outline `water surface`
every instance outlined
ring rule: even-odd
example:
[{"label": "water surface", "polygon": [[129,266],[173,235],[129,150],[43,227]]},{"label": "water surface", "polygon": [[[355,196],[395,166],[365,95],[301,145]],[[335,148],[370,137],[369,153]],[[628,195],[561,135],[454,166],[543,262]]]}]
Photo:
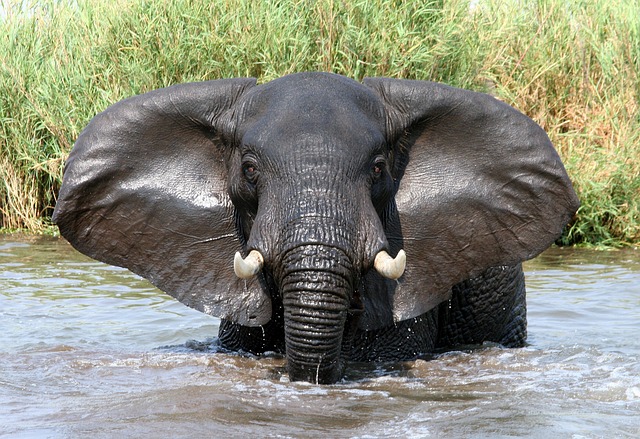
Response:
[{"label": "water surface", "polygon": [[252,358],[215,351],[218,320],[185,307],[126,270],[101,264],[78,254],[60,239],[0,237],[0,436],[13,438],[212,437],[336,438],[439,437],[640,438],[640,256],[637,251],[602,252],[552,249],[526,264],[529,307],[529,346],[518,350],[489,346],[471,351],[446,353],[433,359],[396,364],[349,367],[347,380],[331,387],[289,382],[280,358]]}]

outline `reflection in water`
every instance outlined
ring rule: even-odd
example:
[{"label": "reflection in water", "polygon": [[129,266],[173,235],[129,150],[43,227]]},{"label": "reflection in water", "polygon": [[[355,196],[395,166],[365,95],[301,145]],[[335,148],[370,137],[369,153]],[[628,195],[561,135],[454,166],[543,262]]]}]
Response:
[{"label": "reflection in water", "polygon": [[331,387],[288,382],[282,358],[255,358],[218,352],[215,343],[218,320],[188,309],[129,272],[88,260],[59,239],[19,240],[12,236],[0,238],[0,437],[234,437],[494,437],[637,437],[640,433],[640,331],[640,259],[637,252],[596,252],[553,249],[526,265],[529,296],[529,347],[509,350],[489,345],[472,351],[446,353],[432,359],[396,364],[350,366],[347,380]]}]

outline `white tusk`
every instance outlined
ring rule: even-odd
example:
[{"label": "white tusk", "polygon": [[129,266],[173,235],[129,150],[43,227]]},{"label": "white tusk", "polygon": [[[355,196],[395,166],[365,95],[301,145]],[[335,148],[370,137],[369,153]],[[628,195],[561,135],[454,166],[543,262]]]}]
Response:
[{"label": "white tusk", "polygon": [[386,278],[395,280],[401,277],[405,271],[406,263],[406,255],[405,251],[401,249],[394,260],[386,251],[380,251],[376,256],[374,262],[374,267],[379,274]]},{"label": "white tusk", "polygon": [[236,252],[234,259],[234,271],[237,277],[244,279],[249,279],[258,273],[262,268],[264,260],[260,252],[256,250],[252,250],[244,260],[239,252]]}]

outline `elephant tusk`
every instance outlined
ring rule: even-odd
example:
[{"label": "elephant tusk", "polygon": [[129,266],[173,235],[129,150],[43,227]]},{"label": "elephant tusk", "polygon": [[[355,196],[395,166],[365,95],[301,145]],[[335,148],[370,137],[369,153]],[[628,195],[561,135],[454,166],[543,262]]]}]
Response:
[{"label": "elephant tusk", "polygon": [[234,259],[234,271],[237,277],[241,279],[248,279],[254,276],[262,269],[264,261],[263,257],[260,252],[256,250],[252,250],[244,260],[239,252],[236,252]]},{"label": "elephant tusk", "polygon": [[406,267],[406,255],[405,251],[401,249],[394,260],[386,251],[380,251],[376,256],[374,262],[374,267],[379,274],[388,279],[396,280],[402,276]]}]

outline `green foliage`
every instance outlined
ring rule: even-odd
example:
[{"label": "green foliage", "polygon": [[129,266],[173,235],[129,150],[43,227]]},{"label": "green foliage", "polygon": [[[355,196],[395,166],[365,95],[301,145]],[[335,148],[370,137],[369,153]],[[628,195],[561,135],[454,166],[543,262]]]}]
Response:
[{"label": "green foliage", "polygon": [[109,3],[92,0],[7,1],[0,21],[0,227],[36,231],[46,228],[61,180],[63,162],[80,130],[94,115],[124,97],[176,83],[239,76],[256,76],[261,83],[295,71],[313,70],[332,71],[360,80],[366,76],[385,76],[438,81],[493,94],[531,116],[546,129],[562,157],[583,203],[579,213],[560,241],[565,244],[628,245],[640,241],[640,0],[617,1],[513,0],[442,1],[324,0],[263,1],[237,0],[117,0]]}]

